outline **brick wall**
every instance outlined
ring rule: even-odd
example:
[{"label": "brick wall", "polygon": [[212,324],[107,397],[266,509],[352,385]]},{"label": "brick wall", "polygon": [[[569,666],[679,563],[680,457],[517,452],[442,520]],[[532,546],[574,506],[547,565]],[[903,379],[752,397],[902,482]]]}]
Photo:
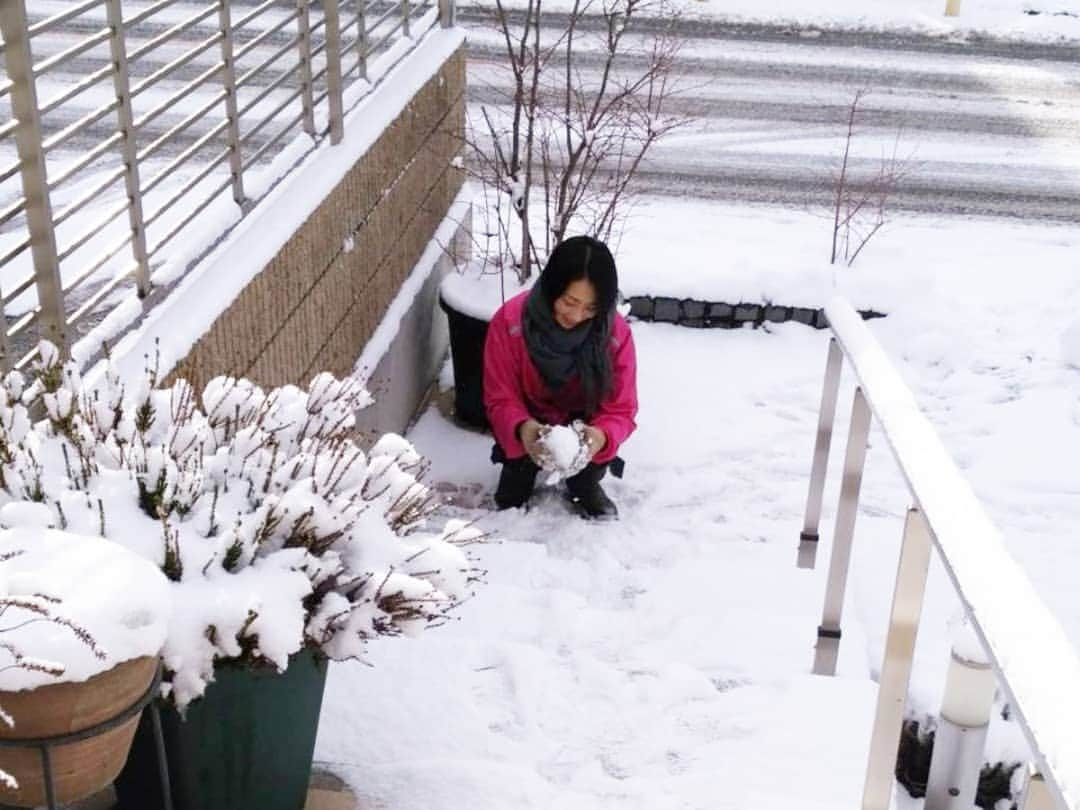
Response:
[{"label": "brick wall", "polygon": [[186,377],[200,390],[207,381],[218,374],[245,376],[265,387],[290,383],[303,384],[323,369],[339,376],[347,375],[401,284],[417,262],[463,183],[463,172],[450,164],[459,151],[464,130],[465,48],[459,49],[424,87],[264,270],[260,272],[174,369],[169,378]]}]

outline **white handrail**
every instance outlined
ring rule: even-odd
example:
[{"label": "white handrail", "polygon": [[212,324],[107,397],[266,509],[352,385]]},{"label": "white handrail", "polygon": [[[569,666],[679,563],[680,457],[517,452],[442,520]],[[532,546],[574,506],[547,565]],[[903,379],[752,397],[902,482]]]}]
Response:
[{"label": "white handrail", "polygon": [[1023,728],[1037,765],[1061,806],[1080,810],[1080,659],[1055,616],[1046,607],[1028,578],[1006,550],[1001,534],[986,515],[971,488],[941,444],[933,427],[920,411],[913,396],[858,313],[843,298],[835,298],[825,307],[830,327],[857,378],[858,384],[889,444],[917,507],[924,515],[942,562]]}]

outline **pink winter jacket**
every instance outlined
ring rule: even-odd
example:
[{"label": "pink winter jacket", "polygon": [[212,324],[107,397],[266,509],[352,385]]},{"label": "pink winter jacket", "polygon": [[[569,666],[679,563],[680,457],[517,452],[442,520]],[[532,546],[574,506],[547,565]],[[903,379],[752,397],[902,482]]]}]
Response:
[{"label": "pink winter jacket", "polygon": [[[529,356],[523,334],[522,313],[529,292],[525,291],[504,303],[491,319],[485,343],[483,388],[486,412],[496,440],[509,459],[521,457],[527,452],[516,434],[517,427],[531,417],[544,424],[561,425],[569,423],[571,414],[584,412],[585,403],[578,379],[572,378],[557,393],[551,391]],[[589,424],[605,432],[607,443],[593,459],[595,463],[606,463],[615,457],[620,446],[637,426],[634,421],[638,408],[636,382],[636,357],[631,331],[624,317],[615,314],[610,347],[613,373],[612,389]]]}]

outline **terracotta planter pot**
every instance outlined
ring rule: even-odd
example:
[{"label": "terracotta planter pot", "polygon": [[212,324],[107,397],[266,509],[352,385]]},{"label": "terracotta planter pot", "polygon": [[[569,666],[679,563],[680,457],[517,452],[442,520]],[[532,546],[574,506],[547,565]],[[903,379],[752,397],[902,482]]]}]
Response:
[{"label": "terracotta planter pot", "polygon": [[[127,661],[82,683],[62,683],[19,692],[0,692],[0,705],[15,719],[15,729],[0,723],[0,738],[9,740],[46,738],[82,731],[113,718],[137,702],[150,686],[158,665],[157,657],[144,657]],[[115,779],[126,759],[139,718],[138,712],[122,724],[97,736],[50,749],[56,799],[60,802],[72,802],[100,791]],[[20,807],[31,807],[46,804],[46,795],[39,748],[4,748],[0,749],[0,767],[16,778],[19,784],[18,790],[0,786],[0,803]]]}]

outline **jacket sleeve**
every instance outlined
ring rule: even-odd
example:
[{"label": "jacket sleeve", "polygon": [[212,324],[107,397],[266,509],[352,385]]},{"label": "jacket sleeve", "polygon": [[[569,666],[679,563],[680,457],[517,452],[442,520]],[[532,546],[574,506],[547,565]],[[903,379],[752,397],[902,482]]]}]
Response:
[{"label": "jacket sleeve", "polygon": [[515,351],[503,311],[499,310],[490,323],[485,341],[483,379],[483,396],[486,413],[496,440],[508,459],[517,458],[525,455],[525,448],[516,435],[517,426],[531,417],[525,405],[520,352]]},{"label": "jacket sleeve", "polygon": [[591,424],[605,433],[607,441],[604,447],[592,460],[596,463],[602,464],[610,461],[617,455],[619,447],[636,428],[635,418],[638,410],[636,379],[636,353],[631,332],[628,327],[613,354],[613,384],[611,392],[601,405]]}]

